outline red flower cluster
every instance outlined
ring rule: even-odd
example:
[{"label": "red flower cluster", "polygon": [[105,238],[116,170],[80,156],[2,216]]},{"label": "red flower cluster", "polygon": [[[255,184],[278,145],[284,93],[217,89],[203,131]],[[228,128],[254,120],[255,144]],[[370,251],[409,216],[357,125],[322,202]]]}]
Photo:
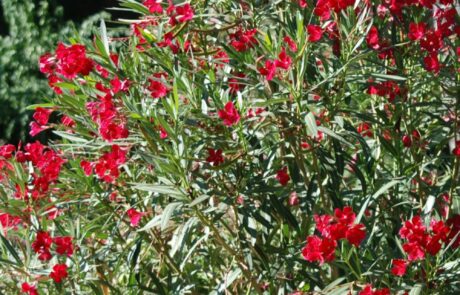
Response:
[{"label": "red flower cluster", "polygon": [[14,167],[8,161],[12,156],[13,152],[17,149],[14,145],[9,144],[7,145],[0,146],[0,181],[4,178],[3,173],[3,171],[13,171]]},{"label": "red flower cluster", "polygon": [[277,171],[276,178],[280,183],[282,186],[286,186],[290,179],[290,177],[288,173],[288,166],[287,168],[286,166],[281,169]]},{"label": "red flower cluster", "polygon": [[58,264],[53,267],[53,271],[50,273],[50,277],[57,283],[61,283],[62,280],[68,276],[67,267],[67,265],[65,264]]},{"label": "red flower cluster", "polygon": [[126,162],[126,157],[127,151],[122,150],[118,145],[113,145],[111,152],[107,152],[101,156],[98,160],[94,162],[83,161],[82,160],[80,164],[82,168],[87,176],[91,175],[94,170],[98,178],[108,183],[114,182],[119,176],[120,172],[119,167]]},{"label": "red flower cluster", "polygon": [[209,148],[208,147],[208,152],[209,156],[206,159],[206,161],[210,163],[214,166],[218,166],[223,163],[224,163],[224,158],[222,154],[222,150],[220,149],[216,150]]},{"label": "red flower cluster", "polygon": [[50,251],[53,242],[56,245],[55,252],[60,255],[65,255],[69,257],[73,255],[73,248],[72,237],[66,236],[51,238],[48,232],[43,231],[39,231],[36,236],[36,240],[32,243],[32,247],[35,253],[39,255],[38,258],[43,261],[47,261],[51,259],[52,255]]},{"label": "red flower cluster", "polygon": [[129,132],[126,126],[126,120],[124,116],[120,114],[115,105],[113,98],[118,92],[124,92],[128,90],[129,83],[126,81],[121,81],[116,77],[111,82],[112,89],[104,87],[101,82],[96,84],[96,89],[105,95],[97,95],[98,100],[86,103],[86,107],[92,119],[98,126],[98,130],[102,138],[110,142],[114,140],[128,137]]},{"label": "red flower cluster", "polygon": [[414,216],[411,221],[406,221],[399,232],[400,237],[408,241],[403,246],[404,251],[407,253],[409,261],[422,260],[425,256],[428,253],[434,256],[440,251],[443,242],[447,242],[450,230],[450,228],[445,225],[443,221],[437,221],[433,219],[430,224],[429,232],[423,223],[423,222],[420,216]]},{"label": "red flower cluster", "polygon": [[149,86],[146,88],[150,91],[150,95],[154,98],[161,98],[166,96],[170,91],[170,89],[164,84],[159,80],[163,79],[161,78],[166,76],[166,74],[162,73],[155,73],[152,78],[149,78]]},{"label": "red flower cluster", "polygon": [[292,61],[292,59],[286,52],[285,48],[283,46],[279,55],[278,54],[278,59],[274,60],[275,61],[267,60],[265,62],[265,67],[259,68],[258,70],[261,75],[266,76],[267,81],[268,81],[272,80],[276,73],[276,69],[278,68],[286,70],[288,70],[291,65]]},{"label": "red flower cluster", "polygon": [[357,132],[361,134],[362,136],[371,137],[373,136],[373,132],[372,131],[370,123],[364,122],[360,124],[359,124],[357,128]]},{"label": "red flower cluster", "polygon": [[[414,42],[420,41],[420,48],[427,53],[424,58],[425,68],[429,71],[436,73],[440,71],[441,66],[438,59],[438,53],[444,45],[443,39],[450,36],[455,33],[456,25],[455,17],[456,13],[452,0],[446,0],[432,12],[435,23],[434,28],[428,28],[427,24],[423,22],[416,23],[412,22],[409,24],[407,37]],[[430,10],[434,10],[433,5],[437,1],[429,0],[406,0],[404,1],[384,1],[380,7],[387,9],[398,18],[402,18],[402,9],[405,7],[414,6],[423,7]],[[367,37],[367,42],[370,48],[378,50],[385,47],[385,41],[380,42],[377,29],[373,26]]]},{"label": "red flower cluster", "polygon": [[48,76],[48,78],[52,77],[50,81],[55,79],[57,73],[67,79],[72,79],[79,75],[87,76],[93,70],[94,62],[87,57],[85,45],[75,44],[67,46],[60,42],[57,47],[54,55],[47,53],[41,56],[39,61],[40,71]]},{"label": "red flower cluster", "polygon": [[137,210],[133,208],[129,208],[126,213],[130,219],[130,222],[131,226],[135,227],[138,226],[139,223],[141,219],[145,214],[145,213],[137,211]]},{"label": "red flower cluster", "polygon": [[34,167],[38,170],[39,173],[32,173],[33,179],[32,183],[33,185],[32,196],[34,200],[45,195],[49,189],[49,185],[57,181],[62,167],[65,162],[56,152],[43,145],[38,141],[34,143],[28,143],[24,148],[25,153],[19,151],[15,154],[17,162],[30,161]]},{"label": "red flower cluster", "polygon": [[360,291],[358,295],[390,295],[390,291],[388,288],[384,288],[376,290],[373,290],[372,285],[369,284],[365,286],[365,288],[361,291]]},{"label": "red flower cluster", "polygon": [[161,5],[162,0],[145,0],[144,2],[143,0],[143,5],[147,7],[148,8],[150,13],[161,13],[163,12],[163,8]]},{"label": "red flower cluster", "polygon": [[256,40],[254,36],[257,34],[257,29],[245,30],[241,28],[239,28],[235,33],[229,34],[231,47],[232,46],[236,51],[241,52],[243,52],[253,47],[258,44],[257,38]]},{"label": "red flower cluster", "polygon": [[37,292],[36,286],[31,285],[26,282],[23,282],[21,286],[21,290],[23,293],[27,293],[29,295],[39,295],[38,290]]},{"label": "red flower cluster", "polygon": [[392,81],[385,81],[378,83],[374,83],[373,81],[369,81],[371,82],[369,86],[368,87],[368,94],[375,95],[387,98],[389,102],[393,102],[396,97],[400,95],[401,95],[401,90],[399,86],[396,82]]},{"label": "red flower cluster", "polygon": [[194,15],[194,12],[190,4],[188,3],[185,4],[180,6],[176,6],[172,4],[172,1],[170,1],[170,5],[167,10],[167,13],[170,17],[169,23],[174,26],[175,25],[179,23],[183,23],[192,20]]},{"label": "red flower cluster", "polygon": [[218,113],[219,118],[223,120],[224,125],[229,126],[229,127],[234,125],[238,123],[240,119],[240,116],[237,109],[235,108],[234,103],[230,101],[225,105],[224,109],[219,110]]},{"label": "red flower cluster", "polygon": [[345,9],[349,6],[354,6],[352,5],[356,2],[353,0],[319,0],[316,4],[316,6],[314,10],[314,14],[321,18],[324,21],[329,19],[331,15],[331,10],[333,10],[337,13]]},{"label": "red flower cluster", "polygon": [[338,240],[345,239],[357,248],[364,239],[366,234],[364,225],[360,223],[358,224],[354,224],[356,216],[351,207],[344,207],[343,210],[336,208],[333,216],[329,215],[313,215],[316,223],[316,228],[321,234],[322,238],[316,235],[307,237],[307,243],[301,252],[306,260],[312,262],[317,261],[321,264],[334,260],[335,256],[335,251]]},{"label": "red flower cluster", "polygon": [[459,247],[460,247],[460,233],[459,235],[460,229],[460,214],[456,214],[449,218],[446,223],[450,228],[451,229],[447,239],[448,243],[451,243],[453,239],[455,239],[452,244],[452,248],[455,249]]},{"label": "red flower cluster", "polygon": [[[452,154],[456,156],[456,157],[460,157],[460,140],[456,140],[458,141],[455,141],[455,146],[452,151]],[[1,169],[1,164],[0,167]]]},{"label": "red flower cluster", "polygon": [[168,32],[164,34],[163,39],[163,40],[157,43],[157,46],[162,47],[169,47],[173,53],[174,54],[176,54],[180,52],[188,52],[191,47],[191,42],[187,39],[183,44],[183,45],[180,44],[177,39],[175,40],[173,33],[169,32]]},{"label": "red flower cluster", "polygon": [[2,213],[0,210],[0,224],[1,226],[4,230],[4,235],[6,235],[6,231],[11,228],[14,228],[21,223],[21,218],[16,216],[11,215],[8,213]]},{"label": "red flower cluster", "polygon": [[229,93],[233,95],[237,94],[238,91],[242,91],[243,90],[245,86],[245,85],[240,81],[246,77],[247,76],[243,73],[237,73],[231,78],[229,78],[228,83],[228,85],[230,89]]},{"label": "red flower cluster", "polygon": [[392,266],[391,272],[396,276],[403,276],[406,272],[408,262],[402,259],[393,259],[392,262],[393,268]]},{"label": "red flower cluster", "polygon": [[309,24],[307,27],[308,37],[308,41],[311,42],[317,42],[322,38],[323,32],[323,31],[321,27],[317,25]]},{"label": "red flower cluster", "polygon": [[47,126],[46,126],[48,122],[50,115],[53,111],[52,109],[47,109],[39,107],[37,107],[33,116],[35,120],[30,123],[30,127],[31,129],[30,134],[31,136],[35,136],[41,132],[51,127]]}]

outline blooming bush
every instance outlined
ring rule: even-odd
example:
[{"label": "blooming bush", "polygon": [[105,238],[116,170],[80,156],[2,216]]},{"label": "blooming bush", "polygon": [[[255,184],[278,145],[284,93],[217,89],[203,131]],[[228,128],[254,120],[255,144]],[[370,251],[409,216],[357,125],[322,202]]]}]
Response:
[{"label": "blooming bush", "polygon": [[[460,290],[460,229],[459,182],[460,150],[458,85],[459,73],[458,17],[453,0],[357,1],[194,1],[190,3],[122,0],[120,5],[141,15],[137,20],[124,20],[132,32],[123,38],[108,38],[104,21],[94,39],[59,43],[54,52],[42,54],[38,65],[56,94],[45,103],[36,106],[30,130],[33,136],[51,128],[61,139],[46,145],[37,141],[17,146],[5,145],[0,148],[1,287],[9,292],[32,294],[143,294],[201,294],[214,293],[251,294],[458,294]],[[60,119],[60,123],[49,123],[50,114]]]}]

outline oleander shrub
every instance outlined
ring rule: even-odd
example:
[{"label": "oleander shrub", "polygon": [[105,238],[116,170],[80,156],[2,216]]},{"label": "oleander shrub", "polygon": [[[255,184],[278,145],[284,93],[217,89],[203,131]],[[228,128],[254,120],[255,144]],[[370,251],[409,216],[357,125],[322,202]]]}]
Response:
[{"label": "oleander shrub", "polygon": [[[19,146],[5,145],[0,148],[1,290],[11,294],[249,294],[456,294],[460,293],[459,122],[459,81],[458,0],[352,1],[346,0],[294,1],[145,1],[120,0],[120,7],[138,13],[139,19],[120,20],[131,32],[122,37],[110,37],[102,20],[97,37],[59,42],[54,51],[42,54],[38,67],[56,94],[34,107],[31,136],[52,130],[61,139],[45,144],[38,141]],[[49,123],[49,116],[55,116],[59,123]]]}]

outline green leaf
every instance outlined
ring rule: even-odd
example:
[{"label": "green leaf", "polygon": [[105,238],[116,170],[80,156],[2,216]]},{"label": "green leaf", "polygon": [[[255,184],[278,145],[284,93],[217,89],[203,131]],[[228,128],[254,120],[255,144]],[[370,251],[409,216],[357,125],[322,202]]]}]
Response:
[{"label": "green leaf", "polygon": [[165,185],[159,185],[143,183],[129,183],[134,186],[132,187],[135,189],[139,189],[137,190],[152,192],[162,194],[170,195],[180,197],[184,197],[186,194],[173,186]]},{"label": "green leaf", "polygon": [[322,126],[318,126],[317,129],[322,132],[346,144],[351,147],[353,147],[353,145],[347,141],[341,136],[337,134],[331,130],[327,128]]},{"label": "green leaf", "polygon": [[20,258],[18,254],[14,248],[6,238],[0,232],[0,237],[2,241],[2,242],[5,246],[10,254],[14,257],[18,265],[19,265],[22,267],[23,267],[23,263]]},{"label": "green leaf", "polygon": [[150,13],[150,12],[147,7],[144,6],[134,1],[128,0],[124,0],[124,2],[120,3],[120,6],[132,9],[133,11],[138,12],[142,14],[149,15]]},{"label": "green leaf", "polygon": [[180,207],[183,204],[179,202],[176,202],[168,204],[164,210],[161,215],[161,230],[165,230],[167,227],[172,215],[173,215],[174,211]]},{"label": "green leaf", "polygon": [[309,135],[313,137],[317,137],[318,133],[318,127],[317,129],[316,119],[313,113],[311,112],[307,114],[305,118],[305,122],[310,133]]},{"label": "green leaf", "polygon": [[[101,40],[103,44],[107,57],[111,56],[110,55],[109,43],[107,35],[107,31],[105,23],[103,19],[102,19],[100,23],[100,28]],[[111,60],[110,58],[109,60]]]},{"label": "green leaf", "polygon": [[56,106],[55,104],[51,103],[44,103],[40,104],[36,104],[30,105],[26,107],[26,110],[34,110],[39,107],[46,108],[52,108]]},{"label": "green leaf", "polygon": [[388,182],[381,187],[372,195],[368,197],[362,206],[358,215],[357,214],[356,223],[359,223],[365,211],[371,200],[375,200],[376,199],[381,195],[383,194],[392,187],[401,182],[401,180],[399,179],[394,179],[389,182]]},{"label": "green leaf", "polygon": [[402,81],[406,81],[408,79],[405,77],[395,75],[391,75],[376,73],[372,73],[371,76],[376,78],[380,78],[386,80]]}]

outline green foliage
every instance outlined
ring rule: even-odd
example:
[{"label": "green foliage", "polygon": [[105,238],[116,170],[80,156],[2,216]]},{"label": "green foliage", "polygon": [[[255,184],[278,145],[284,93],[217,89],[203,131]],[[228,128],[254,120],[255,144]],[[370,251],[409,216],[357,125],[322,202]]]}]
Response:
[{"label": "green foliage", "polygon": [[[18,150],[0,159],[0,214],[20,218],[23,224],[8,225],[6,237],[1,236],[0,255],[4,289],[18,292],[20,282],[31,282],[47,294],[359,294],[369,284],[378,289],[389,288],[393,294],[458,294],[460,290],[460,248],[453,245],[458,236],[443,239],[436,253],[423,252],[423,259],[409,259],[404,237],[398,233],[406,221],[417,215],[428,230],[432,219],[446,221],[460,213],[459,194],[460,141],[456,143],[460,105],[457,96],[459,75],[454,75],[458,61],[449,56],[455,46],[447,45],[439,54],[444,66],[437,74],[425,70],[418,43],[406,41],[407,26],[392,27],[373,13],[378,1],[356,1],[357,10],[350,7],[332,15],[342,51],[337,52],[334,41],[324,36],[317,42],[309,41],[307,26],[319,22],[311,5],[303,9],[294,1],[193,1],[194,18],[176,25],[166,14],[153,14],[137,0],[121,0],[121,6],[140,14],[139,19],[122,21],[137,28],[121,38],[111,38],[103,21],[93,39],[75,37],[65,50],[73,51],[67,63],[92,61],[101,67],[73,75],[59,70],[61,94],[47,97],[47,104],[35,105],[72,118],[75,124],[44,124],[62,138],[45,148],[46,158],[36,146]],[[349,219],[350,225],[336,228],[333,251],[335,258],[325,261],[307,256],[302,250],[325,252],[305,243],[306,237],[326,237],[315,215],[331,215],[329,226],[342,225],[340,219]],[[75,252],[67,257],[50,246],[53,255],[48,262],[39,259],[40,250],[31,250],[39,232],[47,232],[51,237],[72,236]],[[384,57],[365,43],[370,27],[381,20],[380,36],[390,43],[394,58]],[[284,48],[292,63],[285,68],[279,67],[271,80],[262,69],[266,60],[278,60]],[[235,31],[254,29],[255,46],[240,50],[232,43]],[[66,263],[69,273],[61,283],[54,283],[50,274],[57,263]],[[412,260],[402,278],[391,273],[393,259]],[[232,102],[241,119],[226,124],[221,113]],[[348,226],[362,226],[363,236],[355,246],[350,242]],[[369,85],[391,85],[390,96],[368,93]],[[43,185],[36,178],[58,171],[59,176]],[[356,213],[356,218],[338,216],[344,206]],[[289,50],[284,37],[295,39],[297,50]],[[222,161],[210,160],[212,151],[222,151]],[[418,227],[424,242],[431,236]],[[403,136],[411,136],[411,145],[403,141]],[[166,34],[175,38],[165,44]],[[151,94],[164,89],[164,96]],[[226,52],[228,61],[217,55]],[[449,224],[448,234],[457,231]],[[116,63],[110,54],[119,55]],[[129,135],[118,131],[127,128]],[[58,209],[57,217],[49,212]]]}]

